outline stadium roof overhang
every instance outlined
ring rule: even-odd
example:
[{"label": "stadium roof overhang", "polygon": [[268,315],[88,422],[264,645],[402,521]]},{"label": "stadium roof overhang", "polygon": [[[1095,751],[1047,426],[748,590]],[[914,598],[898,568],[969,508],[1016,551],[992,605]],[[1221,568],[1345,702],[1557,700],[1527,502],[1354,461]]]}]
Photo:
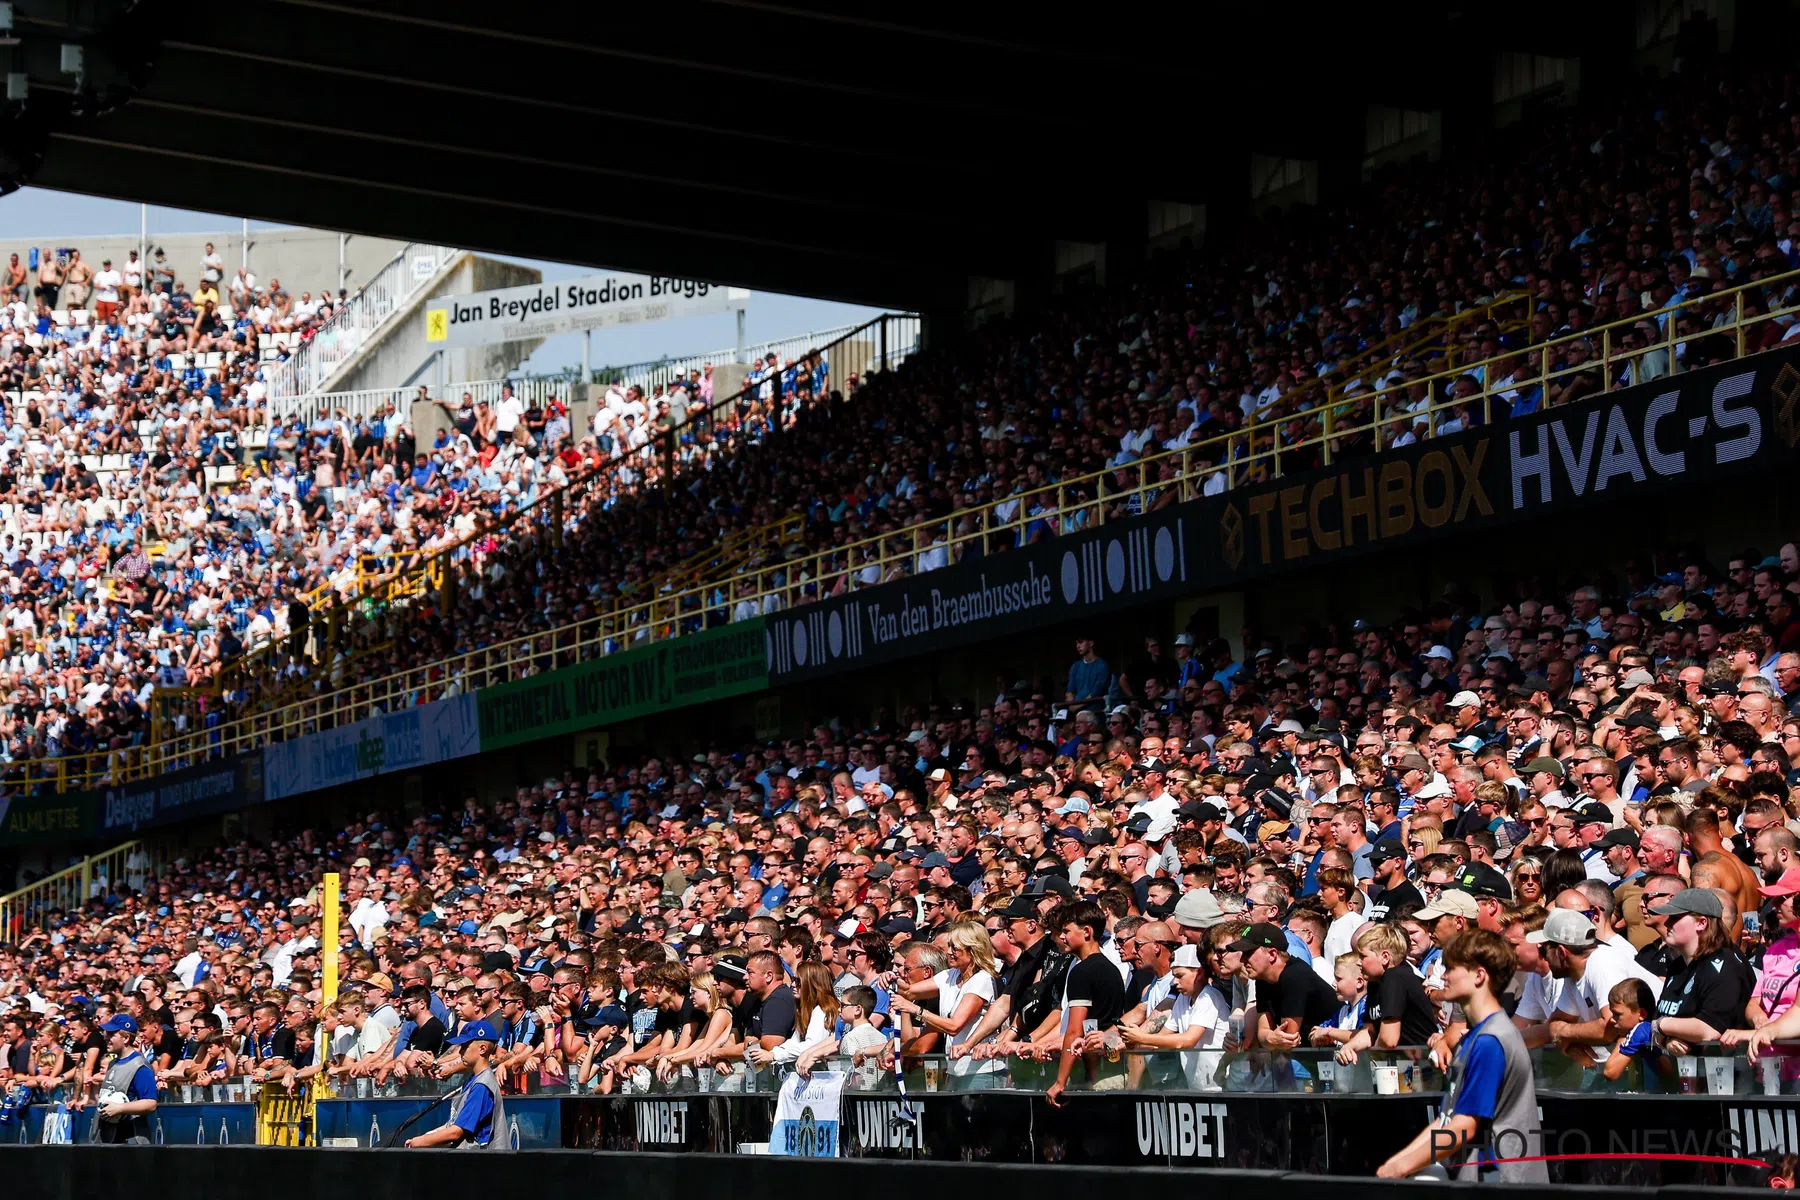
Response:
[{"label": "stadium roof overhang", "polygon": [[[1366,102],[1417,104],[1488,87],[1484,32],[1440,4],[1401,2],[1372,6],[1190,6],[1148,10],[855,0],[668,0],[652,4],[496,4],[459,0],[262,0],[248,5],[210,0],[17,0],[15,67],[32,78],[26,109],[0,131],[0,170],[15,182],[297,223],[887,305],[961,304],[968,275],[1019,278],[1044,274],[1054,239],[1100,240],[1144,226],[1147,201],[1209,202],[1241,194],[1251,151],[1303,156],[1359,144]],[[58,51],[69,39],[86,43],[86,95],[77,97]]]}]

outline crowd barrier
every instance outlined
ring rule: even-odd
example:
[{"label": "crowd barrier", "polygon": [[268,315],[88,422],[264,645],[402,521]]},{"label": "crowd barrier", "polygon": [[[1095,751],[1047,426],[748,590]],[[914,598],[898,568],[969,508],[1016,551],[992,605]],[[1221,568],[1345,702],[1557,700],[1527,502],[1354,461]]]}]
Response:
[{"label": "crowd barrier", "polygon": [[[847,1092],[836,1118],[834,1143],[839,1158],[1119,1168],[1168,1167],[1253,1170],[1367,1178],[1438,1111],[1441,1093],[1380,1094],[1074,1091],[1055,1107],[1037,1092],[991,1090],[912,1094]],[[1800,1097],[1541,1093],[1542,1142],[1517,1151],[1551,1156],[1550,1177],[1560,1183],[1632,1186],[1767,1186],[1769,1167],[1800,1151]],[[758,1154],[772,1134],[777,1096],[765,1093],[614,1096],[537,1095],[506,1098],[506,1139],[521,1152],[556,1148],[621,1153]],[[409,1132],[428,1130],[446,1119],[448,1109],[431,1096],[317,1101],[319,1147],[382,1147],[414,1116]],[[153,1120],[160,1145],[247,1145],[255,1139],[253,1104],[162,1105]],[[42,1110],[33,1110],[17,1140],[34,1143],[42,1137]],[[78,1145],[90,1140],[86,1114],[78,1114],[72,1139]]]}]

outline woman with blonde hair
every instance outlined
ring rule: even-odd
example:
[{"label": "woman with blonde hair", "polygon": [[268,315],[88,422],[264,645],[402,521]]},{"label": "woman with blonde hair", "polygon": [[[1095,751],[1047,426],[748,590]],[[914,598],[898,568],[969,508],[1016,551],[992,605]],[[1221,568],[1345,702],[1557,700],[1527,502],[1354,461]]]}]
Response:
[{"label": "woman with blonde hair", "polygon": [[715,1064],[721,1074],[730,1075],[732,1065],[730,1058],[711,1059],[712,1052],[730,1043],[732,1031],[732,1010],[722,996],[716,981],[710,972],[701,971],[690,978],[691,1002],[704,1023],[687,1047],[663,1057],[658,1072],[666,1083],[678,1075],[681,1067],[691,1061],[700,1071]]},{"label": "woman with blonde hair", "polygon": [[1425,858],[1436,852],[1443,839],[1441,831],[1430,826],[1424,826],[1410,832],[1407,836],[1406,848],[1408,852],[1409,861],[1415,868]]},{"label": "woman with blonde hair", "polygon": [[998,969],[991,939],[983,926],[972,922],[956,922],[940,935],[950,969],[938,978],[938,1011],[932,1011],[907,998],[897,995],[890,997],[890,1010],[914,1014],[921,1028],[945,1034],[952,1088],[974,1090],[999,1087],[1004,1064],[994,1058],[977,1056],[977,1048],[991,1045],[999,1030],[992,1030],[977,1040],[975,1036],[998,993]]}]

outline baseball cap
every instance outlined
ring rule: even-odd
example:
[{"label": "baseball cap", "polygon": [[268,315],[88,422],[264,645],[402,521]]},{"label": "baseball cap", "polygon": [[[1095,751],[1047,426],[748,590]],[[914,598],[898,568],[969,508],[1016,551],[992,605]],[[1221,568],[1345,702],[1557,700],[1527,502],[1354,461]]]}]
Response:
[{"label": "baseball cap", "polygon": [[1603,804],[1596,802],[1588,802],[1570,807],[1569,813],[1577,824],[1600,823],[1610,825],[1613,819],[1611,811]]},{"label": "baseball cap", "polygon": [[1058,813],[1089,813],[1091,809],[1088,801],[1080,797],[1071,797],[1064,800],[1062,804],[1053,810]]},{"label": "baseball cap", "polygon": [[1261,823],[1257,829],[1257,842],[1266,842],[1279,838],[1288,838],[1293,837],[1293,827],[1289,821],[1280,819],[1273,819]]},{"label": "baseball cap", "polygon": [[1507,877],[1495,868],[1484,863],[1472,863],[1467,865],[1455,879],[1455,888],[1476,897],[1486,896],[1507,900],[1513,899],[1513,889]]},{"label": "baseball cap", "polygon": [[916,932],[916,923],[912,918],[898,914],[890,914],[877,924],[876,930],[881,933],[890,936],[901,933],[912,934]]},{"label": "baseball cap", "polygon": [[1454,661],[1454,654],[1444,645],[1432,645],[1422,656],[1427,659],[1439,659],[1447,661]]},{"label": "baseball cap", "polygon": [[1766,897],[1777,897],[1800,894],[1800,866],[1787,868],[1775,883],[1759,887],[1760,893]]},{"label": "baseball cap", "polygon": [[1210,890],[1196,888],[1183,894],[1175,907],[1173,918],[1177,924],[1192,928],[1210,928],[1226,921],[1226,915]]},{"label": "baseball cap", "polygon": [[1192,944],[1183,944],[1176,949],[1172,957],[1172,966],[1177,967],[1197,968],[1201,966],[1198,947]]},{"label": "baseball cap", "polygon": [[711,970],[715,980],[735,986],[742,986],[747,980],[747,973],[744,963],[735,958],[715,958]]},{"label": "baseball cap", "polygon": [[1564,778],[1566,773],[1561,763],[1553,757],[1541,756],[1528,761],[1522,773],[1528,775],[1540,772],[1549,772],[1559,779]]},{"label": "baseball cap", "polygon": [[1653,907],[1650,911],[1659,915],[1677,916],[1685,914],[1701,915],[1717,919],[1722,918],[1723,908],[1719,896],[1709,888],[1687,888],[1676,893],[1664,904]]},{"label": "baseball cap", "polygon": [[921,870],[926,871],[939,867],[948,868],[950,864],[946,856],[939,852],[931,852],[920,863]]},{"label": "baseball cap", "polygon": [[1641,709],[1624,717],[1619,723],[1622,728],[1637,728],[1654,731],[1659,730],[1660,727],[1654,717],[1647,711]]},{"label": "baseball cap", "polygon": [[1447,796],[1453,794],[1450,785],[1442,775],[1434,775],[1431,780],[1419,788],[1414,794],[1414,800],[1424,800]]},{"label": "baseball cap", "polygon": [[1478,706],[1482,703],[1480,698],[1475,692],[1467,690],[1457,692],[1448,703],[1448,707],[1453,709],[1471,706]]},{"label": "baseball cap", "polygon": [[1034,919],[1039,916],[1037,899],[1028,894],[1014,896],[1004,909],[1000,910],[1000,915],[1009,920],[1030,918]]},{"label": "baseball cap", "polygon": [[1579,948],[1587,948],[1596,944],[1597,938],[1594,924],[1584,913],[1575,910],[1557,908],[1549,913],[1542,929],[1525,934],[1528,941],[1539,944],[1547,943]]},{"label": "baseball cap", "polygon": [[110,1018],[100,1026],[101,1031],[108,1033],[122,1032],[136,1034],[139,1028],[135,1018],[126,1014],[117,1014]]},{"label": "baseball cap", "polygon": [[1419,920],[1432,920],[1448,915],[1454,915],[1473,920],[1479,918],[1479,909],[1473,896],[1468,892],[1455,889],[1447,889],[1440,892],[1437,898],[1416,913]]},{"label": "baseball cap", "polygon": [[1638,833],[1628,827],[1621,827],[1610,830],[1593,845],[1602,849],[1618,846],[1627,846],[1634,849],[1639,848],[1640,840]]},{"label": "baseball cap", "polygon": [[1227,948],[1248,954],[1259,948],[1271,948],[1286,951],[1288,946],[1287,938],[1283,930],[1271,923],[1259,922],[1249,926],[1241,937],[1228,944]]},{"label": "baseball cap", "polygon": [[1370,862],[1372,866],[1378,866],[1393,859],[1402,859],[1406,857],[1406,850],[1400,841],[1393,839],[1386,839],[1376,843],[1370,851]]},{"label": "baseball cap", "polygon": [[485,1020],[476,1020],[460,1028],[446,1040],[446,1045],[461,1045],[476,1041],[486,1041],[499,1042],[500,1036],[493,1024]]}]

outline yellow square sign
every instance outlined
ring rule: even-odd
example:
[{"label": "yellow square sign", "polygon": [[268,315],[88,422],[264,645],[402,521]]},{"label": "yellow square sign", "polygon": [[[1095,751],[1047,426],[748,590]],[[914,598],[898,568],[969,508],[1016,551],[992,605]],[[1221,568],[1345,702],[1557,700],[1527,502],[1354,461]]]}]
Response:
[{"label": "yellow square sign", "polygon": [[426,336],[428,342],[440,342],[446,340],[448,335],[448,309],[428,309],[426,314],[427,322]]}]

